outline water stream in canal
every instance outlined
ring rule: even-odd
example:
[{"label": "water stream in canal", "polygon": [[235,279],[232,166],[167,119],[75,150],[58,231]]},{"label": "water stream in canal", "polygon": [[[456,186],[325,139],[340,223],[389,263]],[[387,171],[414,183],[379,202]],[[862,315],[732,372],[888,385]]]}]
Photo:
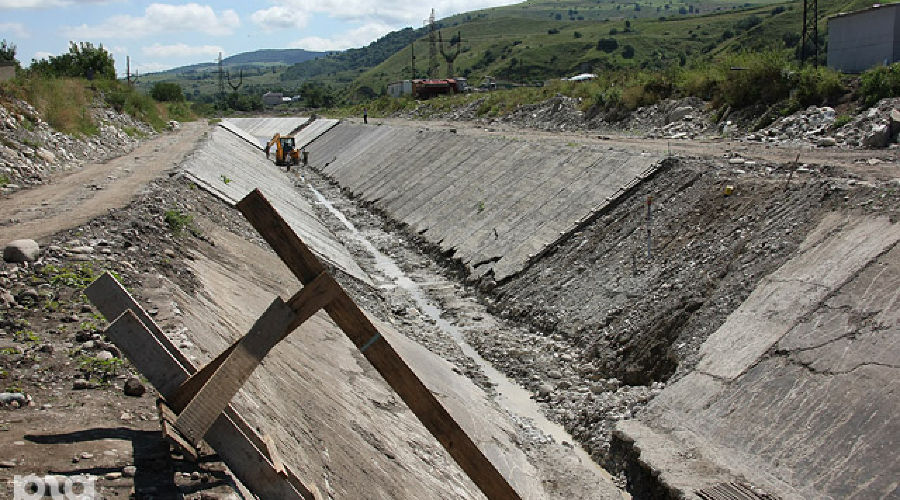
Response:
[{"label": "water stream in canal", "polygon": [[561,425],[551,421],[544,416],[538,404],[531,397],[531,393],[496,369],[486,360],[465,340],[462,329],[442,317],[442,309],[428,298],[422,287],[402,270],[393,259],[382,252],[357,229],[350,220],[313,186],[307,182],[309,188],[319,203],[323,206],[343,224],[355,240],[359,243],[373,256],[376,269],[392,281],[395,285],[408,293],[420,311],[434,321],[436,325],[457,343],[465,355],[473,360],[494,387],[498,404],[512,414],[529,419],[534,427],[552,438],[558,443],[568,443],[582,462],[593,467],[606,478],[610,478],[609,473],[594,462],[584,450]]}]

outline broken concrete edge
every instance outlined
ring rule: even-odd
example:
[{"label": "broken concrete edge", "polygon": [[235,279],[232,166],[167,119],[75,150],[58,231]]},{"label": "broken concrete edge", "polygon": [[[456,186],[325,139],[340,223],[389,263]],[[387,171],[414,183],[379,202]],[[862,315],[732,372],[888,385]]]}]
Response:
[{"label": "broken concrete edge", "polygon": [[[497,280],[494,285],[499,286],[518,278],[536,263],[551,254],[561,245],[570,239],[577,233],[596,222],[596,220],[605,215],[615,208],[646,182],[650,181],[660,172],[676,165],[678,160],[674,158],[666,158],[654,164],[622,186],[613,194],[597,205],[571,227],[561,232],[557,239],[545,245],[543,249],[525,261],[518,271],[507,275]],[[484,275],[482,280],[492,277],[494,271],[490,271]]]},{"label": "broken concrete edge", "polygon": [[610,445],[610,458],[607,466],[618,472],[624,472],[628,479],[626,488],[633,498],[700,499],[699,492],[727,482],[746,485],[752,490],[762,492],[758,486],[751,486],[743,476],[727,469],[699,454],[698,448],[679,441],[671,436],[658,433],[636,420],[624,420],[617,423]]}]

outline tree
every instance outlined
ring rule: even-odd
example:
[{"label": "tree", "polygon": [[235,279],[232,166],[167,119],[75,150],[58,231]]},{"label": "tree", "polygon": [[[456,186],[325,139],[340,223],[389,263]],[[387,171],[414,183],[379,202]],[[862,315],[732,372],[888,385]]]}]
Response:
[{"label": "tree", "polygon": [[150,90],[150,94],[156,101],[168,101],[177,102],[184,101],[185,97],[181,87],[179,84],[172,82],[156,82]]},{"label": "tree", "polygon": [[4,39],[0,42],[0,63],[11,63],[18,68],[20,64],[16,58],[16,53],[17,49],[16,45]]},{"label": "tree", "polygon": [[624,45],[622,53],[622,57],[626,59],[631,59],[633,58],[635,54],[635,50],[633,46],[629,45]]},{"label": "tree", "polygon": [[81,42],[77,44],[70,42],[69,52],[58,56],[50,56],[46,59],[32,60],[31,71],[57,77],[83,77],[90,80],[95,78],[115,80],[116,75],[114,61],[110,53],[105,50],[102,45],[95,47],[89,42]]},{"label": "tree", "polygon": [[615,51],[618,47],[618,43],[616,39],[612,38],[607,38],[598,40],[597,49],[603,51],[607,53],[611,53]]}]

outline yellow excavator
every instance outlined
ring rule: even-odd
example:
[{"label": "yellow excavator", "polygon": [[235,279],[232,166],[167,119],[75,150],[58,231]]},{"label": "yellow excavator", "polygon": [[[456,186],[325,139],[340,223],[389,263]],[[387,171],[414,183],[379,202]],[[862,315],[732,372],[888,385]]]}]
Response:
[{"label": "yellow excavator", "polygon": [[269,158],[270,152],[270,148],[274,145],[276,146],[275,159],[275,164],[281,166],[286,166],[289,168],[293,165],[298,165],[300,160],[300,152],[296,149],[294,137],[288,136],[281,136],[277,132],[267,144],[265,148],[266,157]]}]

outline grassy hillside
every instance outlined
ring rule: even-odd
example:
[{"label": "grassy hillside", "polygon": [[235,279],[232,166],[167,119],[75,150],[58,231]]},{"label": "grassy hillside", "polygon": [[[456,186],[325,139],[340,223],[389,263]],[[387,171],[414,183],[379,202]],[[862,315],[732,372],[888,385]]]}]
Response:
[{"label": "grassy hillside", "polygon": [[[802,4],[798,2],[749,3],[724,0],[705,2],[674,2],[656,1],[632,3],[529,0],[524,3],[463,14],[442,20],[440,24],[446,52],[456,53],[456,47],[446,43],[458,33],[462,40],[459,57],[454,61],[454,76],[465,76],[476,85],[486,75],[518,83],[536,83],[584,72],[601,72],[620,69],[659,69],[700,64],[729,54],[770,49],[782,51],[789,57],[795,57],[800,32]],[[407,47],[380,65],[361,74],[352,85],[348,96],[383,93],[389,82],[410,77],[411,48]],[[819,27],[823,59],[827,15],[869,6],[865,1],[822,0],[819,4]],[[420,37],[415,43],[418,77],[423,76],[427,64],[428,40]],[[443,58],[439,54],[440,68],[436,76],[448,76]]]},{"label": "grassy hillside", "polygon": [[[262,49],[256,51],[238,54],[223,59],[223,69],[227,72],[232,84],[242,83],[240,89],[242,93],[260,94],[273,90],[281,90],[298,94],[301,81],[286,82],[280,76],[285,69],[295,64],[323,57],[327,53],[307,51],[302,49]],[[189,99],[203,101],[211,101],[218,89],[218,67],[216,63],[209,62],[176,68],[167,71],[142,75],[137,78],[137,86],[147,92],[157,82],[174,82],[180,85]],[[230,92],[231,88],[226,81],[225,90]]]}]

